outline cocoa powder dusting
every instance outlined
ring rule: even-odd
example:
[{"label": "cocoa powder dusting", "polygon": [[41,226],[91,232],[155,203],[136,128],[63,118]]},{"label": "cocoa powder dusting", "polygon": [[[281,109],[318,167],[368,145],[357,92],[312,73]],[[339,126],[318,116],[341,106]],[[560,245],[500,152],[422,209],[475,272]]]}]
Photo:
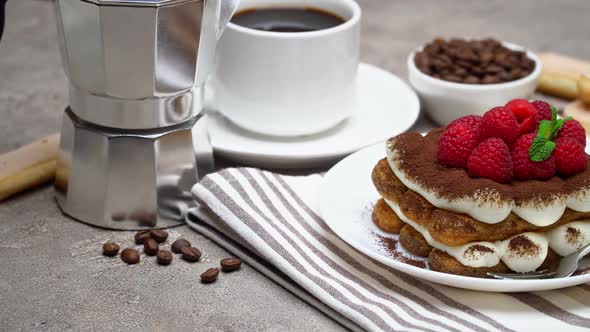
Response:
[{"label": "cocoa powder dusting", "polygon": [[478,244],[470,246],[465,252],[464,255],[465,258],[475,257],[478,257],[486,253],[492,253],[496,252],[492,249],[488,247],[481,245]]},{"label": "cocoa powder dusting", "polygon": [[566,240],[570,245],[574,246],[578,243],[580,242],[580,237],[582,236],[581,231],[577,229],[572,227],[567,227],[566,232]]},{"label": "cocoa powder dusting", "polygon": [[489,202],[497,202],[516,201],[517,204],[525,202],[537,205],[545,205],[555,202],[555,200],[571,194],[590,189],[590,168],[587,167],[585,171],[568,178],[563,178],[556,176],[546,181],[531,180],[527,181],[514,180],[508,184],[501,184],[485,178],[471,178],[465,169],[448,168],[440,164],[437,159],[438,141],[445,128],[439,128],[431,131],[428,135],[424,137],[418,133],[408,133],[402,134],[388,141],[387,145],[390,150],[397,150],[400,158],[403,162],[399,163],[399,167],[409,179],[418,183],[425,188],[436,192],[439,197],[451,200],[468,197],[479,197]]},{"label": "cocoa powder dusting", "polygon": [[388,254],[393,258],[398,261],[415,266],[421,268],[426,268],[426,262],[414,259],[410,257],[399,249],[399,241],[394,239],[381,236],[382,235],[375,234],[379,243],[383,248],[387,250]]},{"label": "cocoa powder dusting", "polygon": [[531,256],[536,255],[540,252],[540,248],[529,239],[525,236],[517,236],[511,239],[508,246],[511,251],[516,252],[521,256]]}]

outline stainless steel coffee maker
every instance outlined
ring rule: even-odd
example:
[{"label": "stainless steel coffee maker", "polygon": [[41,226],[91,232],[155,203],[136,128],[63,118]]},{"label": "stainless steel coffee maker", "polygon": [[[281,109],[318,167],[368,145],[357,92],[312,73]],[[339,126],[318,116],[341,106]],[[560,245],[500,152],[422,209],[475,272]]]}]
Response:
[{"label": "stainless steel coffee maker", "polygon": [[213,168],[213,156],[207,132],[206,116],[202,112],[203,85],[213,65],[216,43],[236,8],[239,0],[54,0],[63,64],[70,83],[70,103],[64,114],[56,182],[56,200],[64,213],[83,222],[107,228],[120,229],[164,228],[179,224],[184,210],[192,205],[190,190],[199,177]]}]

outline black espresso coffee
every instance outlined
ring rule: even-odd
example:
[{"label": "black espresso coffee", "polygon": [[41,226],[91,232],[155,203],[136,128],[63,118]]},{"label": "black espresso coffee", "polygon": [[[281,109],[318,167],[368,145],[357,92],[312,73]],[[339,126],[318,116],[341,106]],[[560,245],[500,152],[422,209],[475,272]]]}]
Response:
[{"label": "black espresso coffee", "polygon": [[293,7],[277,8],[269,7],[271,8],[257,8],[244,10],[239,12],[232,18],[231,22],[241,26],[253,29],[265,31],[294,33],[292,32],[307,32],[328,29],[340,25],[346,21],[335,14],[319,9],[307,7],[297,8]]}]

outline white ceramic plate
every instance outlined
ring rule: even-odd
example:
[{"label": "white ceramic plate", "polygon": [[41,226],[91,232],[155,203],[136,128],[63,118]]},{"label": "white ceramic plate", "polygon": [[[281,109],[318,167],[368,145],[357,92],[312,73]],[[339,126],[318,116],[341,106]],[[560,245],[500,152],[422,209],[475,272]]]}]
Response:
[{"label": "white ceramic plate", "polygon": [[210,121],[210,131],[213,147],[217,155],[243,164],[271,168],[312,168],[327,164],[365,147],[407,130],[414,124],[419,115],[420,106],[418,98],[412,89],[395,75],[371,65],[361,64],[359,69],[358,86],[358,108],[353,117],[327,132],[315,135],[293,138],[281,138],[256,134],[239,128],[220,115],[214,115]]},{"label": "white ceramic plate", "polygon": [[391,267],[415,277],[442,284],[467,289],[496,292],[516,292],[558,289],[590,282],[590,274],[586,274],[567,278],[523,281],[499,280],[467,277],[437,272],[414,266],[393,258],[382,244],[378,240],[379,236],[396,239],[397,235],[391,235],[381,232],[374,224],[371,219],[372,206],[380,197],[373,185],[371,179],[371,173],[373,168],[379,160],[385,157],[385,144],[381,143],[367,148],[352,155],[343,160],[330,170],[326,176],[320,192],[320,207],[322,215],[326,222],[337,235],[349,244],[361,252]]}]

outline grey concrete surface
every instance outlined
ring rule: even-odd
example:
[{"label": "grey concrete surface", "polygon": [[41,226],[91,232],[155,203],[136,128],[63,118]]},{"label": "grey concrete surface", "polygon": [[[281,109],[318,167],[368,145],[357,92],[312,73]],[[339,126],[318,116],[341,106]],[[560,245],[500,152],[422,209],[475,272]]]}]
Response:
[{"label": "grey concrete surface", "polygon": [[[237,273],[225,276],[216,284],[205,286],[198,282],[198,274],[228,255],[225,251],[186,227],[174,228],[172,236],[183,235],[203,250],[206,262],[192,265],[179,261],[169,267],[158,267],[150,257],[137,266],[128,267],[118,260],[100,256],[100,245],[109,238],[131,244],[132,233],[100,230],[71,220],[61,215],[54,202],[51,188],[42,188],[0,203],[0,330],[146,330],[253,331],[326,331],[342,329],[339,325],[247,266]],[[440,0],[418,1],[360,0],[364,10],[363,59],[405,77],[405,59],[411,49],[436,36],[493,36],[527,46],[536,51],[555,51],[590,59],[590,45],[587,41],[589,1],[552,1],[546,0],[492,1]],[[5,37],[0,44],[0,153],[58,130],[61,116],[67,98],[66,81],[61,69],[56,45],[53,12],[49,1],[29,0],[8,0]],[[431,124],[423,118],[415,128],[427,128]]]}]

